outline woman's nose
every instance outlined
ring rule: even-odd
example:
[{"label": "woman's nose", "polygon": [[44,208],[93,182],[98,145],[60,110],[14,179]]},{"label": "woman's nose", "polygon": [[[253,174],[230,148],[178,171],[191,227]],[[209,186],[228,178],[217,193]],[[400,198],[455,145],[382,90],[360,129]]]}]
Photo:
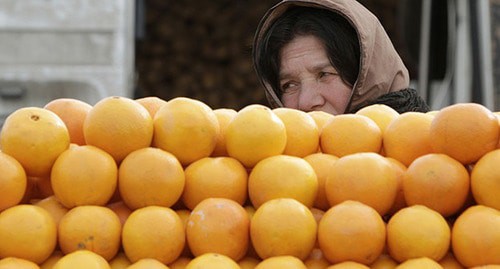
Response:
[{"label": "woman's nose", "polygon": [[303,82],[302,84],[302,88],[300,92],[298,105],[299,109],[306,112],[315,110],[321,106],[323,101],[323,99],[320,93],[319,87],[315,81],[309,81],[307,82]]}]

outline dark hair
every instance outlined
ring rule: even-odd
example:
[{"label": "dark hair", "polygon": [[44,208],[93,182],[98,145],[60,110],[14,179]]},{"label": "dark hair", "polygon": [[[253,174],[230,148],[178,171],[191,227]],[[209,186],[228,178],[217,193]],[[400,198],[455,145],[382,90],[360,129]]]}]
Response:
[{"label": "dark hair", "polygon": [[297,36],[304,35],[313,35],[319,38],[323,43],[332,66],[338,71],[341,78],[345,83],[352,86],[356,81],[359,71],[360,49],[356,31],[345,18],[334,12],[323,9],[307,7],[294,7],[289,9],[273,23],[264,35],[261,41],[254,49],[258,50],[255,66],[257,72],[262,79],[270,84],[279,97],[281,97],[281,91],[279,85],[280,53],[283,47]]}]

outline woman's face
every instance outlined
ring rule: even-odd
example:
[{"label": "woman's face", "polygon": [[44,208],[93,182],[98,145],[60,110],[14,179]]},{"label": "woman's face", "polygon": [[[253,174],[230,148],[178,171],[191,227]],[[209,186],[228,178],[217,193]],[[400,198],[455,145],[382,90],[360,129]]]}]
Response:
[{"label": "woman's face", "polygon": [[284,106],[305,111],[324,111],[335,115],[344,113],[348,103],[351,93],[351,87],[344,83],[337,71],[331,64],[321,40],[316,37],[311,35],[305,36],[297,36],[289,43],[284,46],[281,51],[281,61],[279,78],[280,86],[282,93],[282,101]]}]

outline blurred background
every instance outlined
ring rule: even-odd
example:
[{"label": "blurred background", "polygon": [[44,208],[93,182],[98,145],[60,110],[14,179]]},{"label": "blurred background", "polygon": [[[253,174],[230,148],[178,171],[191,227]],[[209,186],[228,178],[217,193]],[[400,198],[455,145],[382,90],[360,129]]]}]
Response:
[{"label": "blurred background", "polygon": [[[43,106],[51,100],[63,97],[76,98],[93,104],[108,95],[119,95],[134,98],[157,96],[166,100],[179,96],[187,96],[203,101],[215,109],[224,107],[238,109],[253,103],[266,104],[263,89],[254,73],[251,56],[253,34],[261,17],[278,0],[216,0],[206,1],[184,0],[179,1],[159,0],[0,0],[0,124],[15,109],[26,106]],[[500,110],[500,0],[358,0],[380,19],[410,72],[412,87],[417,89],[434,110],[456,102],[478,102],[495,111]]]}]

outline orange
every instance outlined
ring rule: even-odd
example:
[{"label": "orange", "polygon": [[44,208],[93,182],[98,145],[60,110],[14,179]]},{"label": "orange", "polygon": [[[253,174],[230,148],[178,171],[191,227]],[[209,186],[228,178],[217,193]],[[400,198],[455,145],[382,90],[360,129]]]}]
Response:
[{"label": "orange", "polygon": [[154,117],[156,113],[163,105],[167,103],[168,102],[156,96],[146,96],[148,97],[144,97],[140,98],[134,100],[142,105],[149,113],[152,119]]},{"label": "orange", "polygon": [[395,268],[399,269],[441,269],[443,268],[440,264],[433,260],[427,257],[418,257],[420,258],[415,258],[409,259],[402,263]]},{"label": "orange", "polygon": [[[186,230],[189,217],[191,213],[191,211],[186,209],[177,209],[179,210],[175,210],[175,211],[180,218],[183,224],[184,230]],[[189,257],[193,256],[190,249],[189,250],[189,245],[186,243],[183,250],[181,254],[181,256]]]},{"label": "orange", "polygon": [[308,269],[305,265],[301,260],[296,257],[288,255],[282,255],[284,256],[280,256],[270,257],[263,260],[254,268],[257,269],[274,269],[278,268],[297,269]]},{"label": "orange", "polygon": [[403,184],[403,178],[407,168],[405,165],[395,159],[388,157],[385,158],[390,161],[392,164],[396,172],[396,176],[398,183],[398,191],[394,202],[391,208],[386,214],[391,215],[403,208],[407,206],[404,195]]},{"label": "orange", "polygon": [[211,156],[215,157],[228,156],[226,145],[226,130],[229,123],[236,115],[237,111],[233,109],[225,108],[214,109],[214,112],[218,121],[220,130],[218,135],[216,145],[211,155]]},{"label": "orange", "polygon": [[185,244],[185,233],[182,221],[175,211],[167,207],[153,206],[148,206],[136,210],[129,216],[123,227],[122,234],[122,246],[125,253],[132,263],[144,258],[154,258],[165,264],[175,261],[180,256]]},{"label": "orange", "polygon": [[316,123],[317,126],[320,133],[323,128],[323,127],[330,119],[334,117],[334,115],[323,111],[311,111],[307,112],[313,119]]},{"label": "orange", "polygon": [[273,111],[283,122],[285,124],[287,140],[286,146],[283,154],[300,157],[304,157],[313,153],[317,152],[319,145],[319,139],[320,133],[317,125],[313,118],[308,114],[306,112],[289,108],[281,107],[273,109]]},{"label": "orange", "polygon": [[386,254],[381,254],[370,266],[370,268],[375,269],[392,269],[396,268],[398,264],[390,255]]},{"label": "orange", "polygon": [[118,96],[111,96],[102,99],[94,105],[87,115],[83,124],[83,131],[86,143],[97,147],[107,152],[119,163],[132,151],[142,148],[149,147],[153,138],[153,120],[146,109],[141,105],[130,98]]},{"label": "orange", "polygon": [[226,145],[229,156],[237,159],[245,166],[249,168],[253,167],[260,161],[268,157],[278,155],[283,153],[285,149],[287,141],[286,127],[282,120],[269,108],[258,104],[253,104],[242,108],[228,125],[226,131]]},{"label": "orange", "polygon": [[69,147],[70,141],[69,133],[66,126],[59,116],[51,111],[45,109],[34,107],[25,107],[17,110],[10,114],[6,119],[2,127],[0,134],[0,148],[2,152],[11,156],[17,160],[23,167],[28,176],[46,176],[50,174],[51,167],[59,155]]},{"label": "orange", "polygon": [[65,207],[70,208],[81,205],[105,205],[110,199],[115,191],[117,185],[118,169],[116,164],[111,155],[100,149],[94,146],[86,145],[70,148],[61,154],[54,164],[51,174],[51,182],[54,194]]},{"label": "orange", "polygon": [[432,152],[432,150],[430,142],[432,138],[429,134],[429,130],[432,122],[433,117],[427,114],[418,112],[407,112],[402,114],[395,119],[387,126],[383,136],[383,148],[386,156],[396,159],[406,166],[410,165],[412,161],[421,156]]},{"label": "orange", "polygon": [[380,152],[382,145],[382,132],[376,123],[371,119],[363,115],[351,114],[336,115],[324,125],[320,137],[320,144],[322,152],[334,155],[340,157],[351,154],[361,152]]},{"label": "orange", "polygon": [[239,260],[238,265],[239,265],[241,269],[254,269],[260,262],[260,260],[256,258],[248,256],[246,256]]},{"label": "orange", "polygon": [[178,97],[170,100],[157,111],[154,120],[154,145],[176,156],[182,165],[187,165],[201,158],[210,156],[216,145],[220,129],[217,117],[211,108],[203,102],[194,99],[183,97]]},{"label": "orange", "polygon": [[186,267],[192,259],[193,258],[181,256],[173,262],[168,265],[170,269],[185,269]]},{"label": "orange", "polygon": [[70,138],[70,142],[75,144],[82,145],[86,144],[83,131],[83,124],[88,112],[92,109],[91,105],[83,101],[77,99],[69,98],[59,98],[51,101],[44,106],[44,108],[53,112],[58,115],[65,124],[68,130]]},{"label": "orange", "polygon": [[230,258],[221,254],[213,253],[206,253],[195,258],[190,261],[185,268],[188,269],[197,269],[201,268],[206,269],[240,269],[239,265],[234,261]]},{"label": "orange", "polygon": [[127,206],[122,200],[115,202],[107,204],[106,207],[107,207],[113,211],[118,217],[122,226],[124,224],[128,217],[132,212],[133,211],[129,208]]},{"label": "orange", "polygon": [[333,206],[347,200],[354,200],[359,201],[375,209],[381,215],[385,215],[391,208],[395,200],[398,190],[398,184],[397,175],[392,163],[381,155],[367,152],[368,153],[357,153],[339,158],[331,167],[329,175],[325,183],[325,192],[330,205]]},{"label": "orange", "polygon": [[469,269],[500,269],[500,264],[493,264],[489,265],[479,266],[472,267]]},{"label": "orange", "polygon": [[0,212],[9,207],[16,205],[21,202],[26,191],[27,187],[27,177],[25,171],[20,163],[14,158],[0,151],[0,175],[2,175],[0,178],[0,193],[3,193],[0,197]]},{"label": "orange", "polygon": [[409,259],[421,257],[427,257],[436,261],[444,257],[449,250],[450,242],[450,228],[443,216],[437,212],[422,205],[414,205],[402,209],[393,215],[390,219],[387,225],[387,245],[389,253],[396,261],[403,262]]},{"label": "orange", "polygon": [[405,200],[408,205],[412,205],[419,204],[424,205],[438,212],[446,217],[452,215],[460,210],[464,204],[468,195],[470,183],[469,174],[467,170],[461,163],[450,157],[444,154],[431,153],[420,157],[413,161],[406,171],[403,178],[403,187]]},{"label": "orange", "polygon": [[52,269],[54,266],[64,255],[60,250],[55,250],[48,259],[45,260],[40,266],[41,269]]},{"label": "orange", "polygon": [[324,256],[320,248],[315,248],[304,262],[304,263],[308,269],[323,269],[327,268],[331,264]]},{"label": "orange", "polygon": [[499,178],[500,174],[500,169],[499,165],[500,159],[500,149],[497,149],[486,154],[478,160],[476,164],[473,166],[471,174],[471,190],[474,198],[477,203],[491,207],[500,210],[500,199],[499,195],[500,187],[500,182]]},{"label": "orange", "polygon": [[111,260],[109,262],[111,269],[125,269],[130,265],[132,264],[123,252],[118,252],[116,256]]},{"label": "orange", "polygon": [[184,189],[185,181],[185,177],[183,167],[174,155],[161,149],[157,148],[147,147],[131,152],[122,162],[119,167],[118,174],[118,183],[120,195],[127,206],[132,210],[146,206],[155,205],[169,207],[175,204],[181,196]]},{"label": "orange", "polygon": [[326,195],[325,189],[325,185],[328,174],[334,162],[338,160],[338,157],[330,154],[322,153],[316,153],[303,157],[313,168],[316,174],[318,183],[318,189],[317,193],[316,198],[313,205],[317,208],[322,210],[326,210],[330,208]]},{"label": "orange", "polygon": [[40,269],[40,267],[35,263],[31,261],[19,258],[12,257],[8,257],[6,258],[0,259],[0,269]]},{"label": "orange", "polygon": [[143,258],[145,259],[141,259],[127,267],[127,269],[170,269],[167,266],[155,259],[149,258]]},{"label": "orange", "polygon": [[240,260],[247,253],[249,238],[249,229],[250,221],[247,213],[241,205],[229,199],[223,198],[207,198],[198,204],[192,211],[188,219],[186,230],[186,238],[190,249],[194,256],[199,256],[206,253],[218,253],[226,256],[236,261]]},{"label": "orange", "polygon": [[0,258],[13,257],[29,260],[38,264],[42,263],[51,255],[55,248],[57,240],[57,230],[56,225],[50,214],[45,210],[40,207],[32,205],[17,205],[4,210],[0,214]]},{"label": "orange", "polygon": [[108,262],[104,258],[97,254],[88,250],[78,250],[66,255],[60,259],[58,261],[54,266],[53,269],[110,269]]},{"label": "orange", "polygon": [[86,144],[95,146],[102,149],[108,153],[119,163],[131,152],[151,145],[153,134],[153,121],[148,111],[141,105],[130,98],[115,96],[111,96],[102,99],[94,105],[87,115],[83,127]]},{"label": "orange", "polygon": [[248,189],[249,197],[253,206],[257,208],[265,202],[275,198],[293,198],[302,203],[308,207],[312,207],[316,198],[318,187],[318,182],[316,174],[312,166],[303,158],[285,155],[277,155],[265,159],[261,161],[254,167],[250,173],[248,181]]},{"label": "orange", "polygon": [[289,255],[304,260],[308,257],[313,248],[316,241],[317,226],[316,221],[310,210],[301,203],[294,199],[288,198],[278,198],[266,202],[257,209],[251,220],[250,231],[251,241],[256,252],[261,259],[265,259],[276,256]]},{"label": "orange", "polygon": [[59,226],[59,223],[62,217],[69,211],[68,208],[64,207],[60,202],[56,196],[53,195],[48,197],[34,203],[34,205],[38,206],[45,209],[53,218],[56,224],[56,226]]},{"label": "orange", "polygon": [[58,238],[59,246],[64,254],[67,254],[82,249],[86,249],[98,254],[109,261],[117,254],[120,247],[121,225],[119,218],[112,210],[106,207],[88,205],[90,206],[79,206],[72,209],[61,218],[58,229]]},{"label": "orange", "polygon": [[319,223],[318,230],[318,239],[319,245],[326,259],[334,264],[346,261],[353,261],[364,264],[370,264],[376,260],[384,248],[386,235],[385,224],[378,212],[372,208],[360,202],[348,200],[334,206],[325,212]]},{"label": "orange", "polygon": [[225,198],[233,200],[242,206],[247,199],[247,194],[248,174],[244,166],[234,158],[228,157],[206,157],[194,162],[185,168],[185,187],[182,196],[182,200],[185,206],[192,210],[198,203],[207,198]]},{"label": "orange", "polygon": [[465,267],[460,264],[456,259],[451,251],[449,251],[442,259],[438,261],[441,266],[445,269],[465,269]]},{"label": "orange", "polygon": [[485,154],[490,151],[496,149],[498,143],[500,130],[498,120],[494,114],[488,109],[482,105],[473,103],[459,103],[448,106],[442,109],[435,115],[430,128],[431,145],[435,152],[446,154],[464,164],[470,164],[475,162]]},{"label": "orange", "polygon": [[350,261],[346,261],[344,262],[338,263],[330,266],[325,269],[369,269],[370,267],[360,263]]},{"label": "orange", "polygon": [[362,115],[366,116],[373,120],[379,127],[383,134],[389,124],[400,115],[396,110],[391,107],[384,104],[374,104],[362,108],[354,114]]},{"label": "orange", "polygon": [[466,267],[478,266],[492,264],[500,264],[500,211],[481,205],[468,207],[456,220],[452,229],[452,247],[454,255],[459,262]]}]

